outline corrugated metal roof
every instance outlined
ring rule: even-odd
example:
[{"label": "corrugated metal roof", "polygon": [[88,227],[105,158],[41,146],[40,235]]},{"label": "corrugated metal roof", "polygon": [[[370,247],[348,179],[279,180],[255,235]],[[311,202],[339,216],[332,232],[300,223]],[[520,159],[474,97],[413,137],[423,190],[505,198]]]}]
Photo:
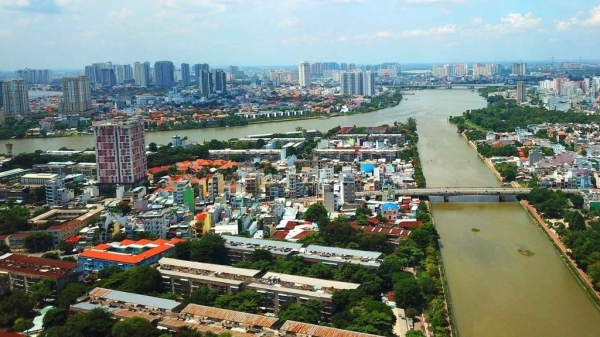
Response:
[{"label": "corrugated metal roof", "polygon": [[210,325],[200,324],[196,322],[185,321],[181,321],[173,318],[169,318],[158,322],[158,326],[161,326],[177,330],[182,327],[188,327],[197,331],[202,332],[207,332],[209,331],[218,335],[222,333],[229,333],[233,337],[253,337],[257,335],[253,333],[247,333],[224,328],[214,325]]},{"label": "corrugated metal roof", "polygon": [[95,288],[90,292],[90,296],[94,297],[98,297],[115,301],[125,302],[137,305],[142,305],[142,306],[158,308],[167,310],[171,310],[175,308],[181,304],[175,301],[160,298],[113,290],[102,288]]},{"label": "corrugated metal roof", "polygon": [[345,282],[328,280],[293,275],[271,272],[267,272],[261,279],[267,279],[270,277],[274,277],[279,278],[281,282],[288,282],[306,285],[325,287],[332,287],[336,289],[357,289],[361,284]]},{"label": "corrugated metal roof", "polygon": [[287,320],[283,325],[280,330],[297,334],[301,334],[308,335],[314,337],[382,337],[377,335],[363,333],[339,329],[310,324]]},{"label": "corrugated metal roof", "polygon": [[234,236],[223,235],[222,237],[228,242],[233,242],[237,243],[250,244],[262,246],[271,246],[281,248],[300,249],[302,246],[302,244],[287,242],[269,240],[249,238]]},{"label": "corrugated metal roof", "polygon": [[341,255],[347,255],[360,257],[371,258],[375,259],[381,257],[383,254],[380,252],[376,252],[359,250],[349,249],[334,247],[321,246],[313,245],[309,245],[306,249],[307,252],[324,253],[336,254]]},{"label": "corrugated metal roof", "polygon": [[182,313],[188,313],[196,316],[213,318],[219,320],[224,320],[241,323],[249,325],[265,327],[270,328],[278,322],[278,318],[269,317],[230,310],[192,304],[190,304],[182,310]]},{"label": "corrugated metal roof", "polygon": [[198,270],[204,270],[216,272],[221,272],[234,275],[239,275],[251,277],[254,277],[262,271],[253,269],[239,268],[223,265],[212,264],[196,262],[182,260],[162,257],[159,261],[162,269],[166,269],[161,266],[167,265]]}]

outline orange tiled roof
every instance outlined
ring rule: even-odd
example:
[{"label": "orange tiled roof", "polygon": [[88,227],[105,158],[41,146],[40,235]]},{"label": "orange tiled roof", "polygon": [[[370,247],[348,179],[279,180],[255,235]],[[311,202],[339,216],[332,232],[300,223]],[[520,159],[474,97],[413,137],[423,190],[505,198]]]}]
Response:
[{"label": "orange tiled roof", "polygon": [[83,251],[79,256],[85,258],[105,260],[128,264],[138,264],[145,259],[161,254],[173,248],[176,243],[183,241],[182,239],[175,238],[167,242],[165,239],[159,239],[154,241],[146,240],[146,239],[137,241],[129,240],[125,240],[121,241],[121,246],[127,246],[133,244],[141,245],[154,244],[159,245],[136,255],[129,255],[107,251],[107,248],[110,248],[110,245],[104,244],[99,245],[91,249]]}]

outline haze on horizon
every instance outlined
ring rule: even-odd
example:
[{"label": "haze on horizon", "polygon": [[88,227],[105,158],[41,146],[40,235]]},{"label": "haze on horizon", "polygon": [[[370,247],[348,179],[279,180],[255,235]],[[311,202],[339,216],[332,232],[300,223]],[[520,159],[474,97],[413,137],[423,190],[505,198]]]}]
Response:
[{"label": "haze on horizon", "polygon": [[438,0],[129,0],[0,0],[0,70],[13,70],[24,68],[77,69],[94,62],[132,63],[138,61],[170,60],[177,64],[183,62],[222,65],[293,65],[303,60],[349,62],[360,64],[371,64],[389,61],[408,63],[477,61],[517,61],[561,59],[595,59],[600,42],[594,38],[600,31],[600,5],[592,0],[576,1],[552,0],[544,1]]}]

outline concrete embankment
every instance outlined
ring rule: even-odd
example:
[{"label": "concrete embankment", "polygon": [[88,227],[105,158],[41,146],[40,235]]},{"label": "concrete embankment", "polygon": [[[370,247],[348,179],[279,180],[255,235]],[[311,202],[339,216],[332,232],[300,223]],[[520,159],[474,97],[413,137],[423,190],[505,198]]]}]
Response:
[{"label": "concrete embankment", "polygon": [[477,149],[477,145],[472,141],[468,139],[464,132],[460,134],[463,136],[463,137],[467,142],[477,153],[479,157],[488,167],[497,178],[501,181],[503,181],[502,177],[496,169],[494,165],[489,158],[486,158],[479,153],[478,153]]},{"label": "concrete embankment", "polygon": [[[456,321],[454,317],[447,279],[442,256],[439,244],[438,245],[438,268],[440,275],[445,303],[444,304],[446,308],[448,316],[449,322],[449,329],[450,337],[458,337]],[[429,201],[425,201],[428,209],[432,224],[435,226],[435,222],[432,210],[432,205]]]}]

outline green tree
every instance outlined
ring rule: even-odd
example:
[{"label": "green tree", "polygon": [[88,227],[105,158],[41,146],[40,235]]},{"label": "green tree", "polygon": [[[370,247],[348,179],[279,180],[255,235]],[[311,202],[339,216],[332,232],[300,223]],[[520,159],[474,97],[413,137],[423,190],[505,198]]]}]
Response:
[{"label": "green tree", "polygon": [[29,295],[19,291],[13,291],[13,292],[4,297],[0,302],[0,327],[4,328],[8,328],[12,327],[18,318],[29,318],[33,317],[33,310],[35,303],[34,299]]},{"label": "green tree", "polygon": [[593,283],[596,288],[600,288],[600,261],[598,261],[588,266],[587,271],[588,274],[591,278]]},{"label": "green tree", "polygon": [[186,241],[182,241],[175,244],[174,249],[173,257],[176,259],[184,260],[188,261],[191,260],[191,256],[192,242],[189,240],[184,240]]},{"label": "green tree", "polygon": [[145,239],[153,241],[154,240],[158,239],[158,237],[155,233],[149,232],[136,232],[134,236],[134,240],[138,241],[139,240]]},{"label": "green tree", "polygon": [[46,303],[54,300],[54,294],[56,286],[53,279],[47,278],[33,284],[29,288],[29,292],[30,294],[39,306],[43,306]]},{"label": "green tree", "polygon": [[42,254],[41,257],[44,258],[52,259],[56,260],[60,260],[60,257],[58,253],[54,252],[49,252]]},{"label": "green tree", "polygon": [[515,179],[518,173],[518,166],[514,163],[503,162],[495,165],[496,168],[498,172],[503,178],[504,180],[511,181]]},{"label": "green tree", "polygon": [[2,255],[6,253],[10,253],[11,251],[10,247],[3,242],[0,242],[0,255]]},{"label": "green tree", "polygon": [[67,333],[66,337],[86,336],[87,337],[102,337],[111,336],[111,331],[114,323],[112,314],[104,309],[102,308],[97,308],[85,313],[78,313],[70,317],[67,321],[65,325]]},{"label": "green tree", "polygon": [[423,297],[422,290],[418,281],[414,278],[403,278],[397,282],[394,286],[394,298],[399,308],[405,308],[412,307],[416,308],[421,307],[423,303]]},{"label": "green tree", "polygon": [[77,259],[72,256],[68,256],[63,258],[60,260],[64,261],[77,263]]},{"label": "green tree", "polygon": [[135,267],[130,269],[126,272],[127,276],[127,279],[123,285],[118,290],[146,295],[161,292],[162,288],[162,278],[160,272],[156,269],[152,268],[149,266],[144,266],[140,267]]},{"label": "green tree", "polygon": [[43,326],[44,330],[48,329],[55,326],[63,326],[66,322],[69,316],[68,310],[64,308],[56,308],[49,310],[46,314],[43,319]]},{"label": "green tree", "polygon": [[328,212],[323,205],[318,203],[314,203],[308,207],[304,214],[303,218],[308,221],[313,222],[318,224],[319,228],[325,228],[329,223],[329,217]]},{"label": "green tree", "polygon": [[116,242],[120,242],[128,238],[124,232],[119,232],[112,235],[112,240],[110,241]]},{"label": "green tree", "polygon": [[156,329],[149,321],[143,318],[139,317],[132,317],[121,321],[114,324],[111,331],[112,333],[112,337],[158,337],[160,334],[160,330]]},{"label": "green tree", "polygon": [[60,293],[58,297],[58,308],[69,309],[70,305],[75,304],[77,299],[87,293],[87,288],[83,284],[77,283],[69,283]]},{"label": "green tree", "polygon": [[227,250],[224,245],[225,241],[222,237],[216,234],[208,233],[199,240],[193,242],[191,250],[191,260],[193,261],[210,263],[221,264],[227,264],[228,260],[227,254]]},{"label": "green tree", "polygon": [[223,295],[216,299],[213,306],[220,308],[245,312],[250,313],[256,313],[260,310],[259,307],[261,302],[263,298],[263,295],[255,291],[251,290],[246,290],[235,294],[229,293]]},{"label": "green tree", "polygon": [[574,194],[570,196],[569,199],[573,205],[574,208],[579,209],[583,208],[584,202],[584,198],[582,195],[578,194]]},{"label": "green tree", "polygon": [[35,232],[25,238],[24,242],[24,246],[28,251],[33,252],[41,252],[49,250],[52,246],[53,238],[51,234],[44,232]]},{"label": "green tree", "polygon": [[75,243],[71,242],[68,242],[64,240],[58,244],[57,248],[66,254],[71,254],[75,248]]},{"label": "green tree", "polygon": [[405,337],[425,337],[425,336],[421,330],[411,330],[406,332]]},{"label": "green tree", "polygon": [[189,297],[184,298],[183,303],[186,304],[192,303],[200,305],[212,306],[219,295],[218,291],[209,288],[204,286],[201,286]]},{"label": "green tree", "polygon": [[15,322],[12,328],[15,331],[22,332],[31,328],[34,326],[33,321],[32,319],[22,318],[18,318]]},{"label": "green tree", "polygon": [[320,312],[316,312],[305,307],[300,306],[297,302],[291,302],[286,308],[281,311],[278,315],[281,321],[291,320],[296,321],[314,324],[318,324],[320,317]]},{"label": "green tree", "polygon": [[158,151],[158,147],[156,143],[155,142],[151,142],[150,144],[149,142],[148,150],[151,152],[156,152]]}]

